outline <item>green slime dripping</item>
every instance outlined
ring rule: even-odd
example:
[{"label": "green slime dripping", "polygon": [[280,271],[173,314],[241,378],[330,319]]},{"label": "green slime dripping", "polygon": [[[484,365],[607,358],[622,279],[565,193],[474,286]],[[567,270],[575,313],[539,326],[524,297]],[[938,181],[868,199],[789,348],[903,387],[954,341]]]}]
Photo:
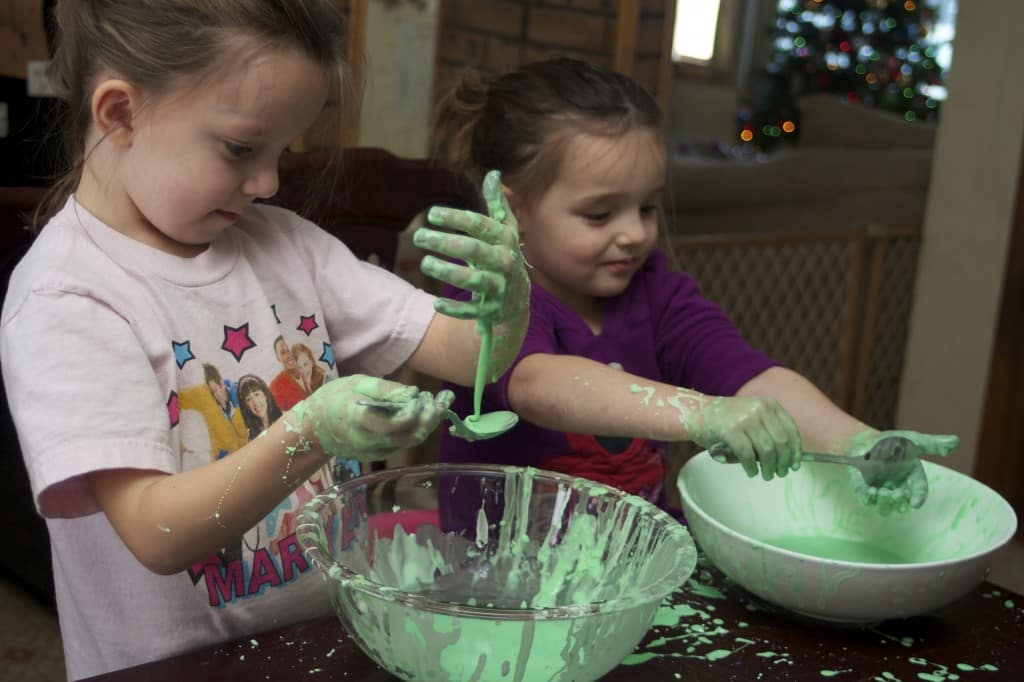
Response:
[{"label": "green slime dripping", "polygon": [[[333,591],[336,607],[362,648],[389,671],[403,678],[443,680],[496,679],[525,682],[561,679],[596,679],[622,661],[650,627],[662,595],[652,594],[620,608],[606,609],[618,597],[635,595],[663,575],[667,564],[675,566],[679,580],[686,580],[696,560],[696,551],[686,529],[646,510],[647,503],[633,497],[611,498],[602,487],[582,480],[558,486],[553,525],[537,534],[537,514],[547,518],[552,510],[533,502],[535,470],[518,473],[510,467],[504,481],[504,500],[496,546],[490,547],[488,574],[481,576],[465,568],[460,551],[477,550],[477,541],[427,525],[408,535],[399,525],[390,539],[377,537],[367,577],[373,583],[428,596],[445,584],[449,602],[472,604],[465,594],[488,594],[480,602],[494,600],[497,608],[519,610],[521,617],[503,618],[468,608],[457,613],[421,610],[400,599],[376,598],[339,583]],[[557,617],[536,609],[586,604],[596,607],[571,617]],[[564,524],[559,520],[567,507],[572,509]]]},{"label": "green slime dripping", "polygon": [[[448,410],[448,416],[452,423],[449,429],[451,434],[469,441],[488,439],[502,434],[514,426],[518,421],[518,415],[510,411],[498,411],[481,415],[481,409],[483,390],[487,380],[487,371],[493,346],[493,329],[490,323],[477,319],[476,329],[480,339],[480,350],[478,355],[474,385],[474,413],[461,420],[452,410]],[[484,301],[481,296],[481,306]]]}]

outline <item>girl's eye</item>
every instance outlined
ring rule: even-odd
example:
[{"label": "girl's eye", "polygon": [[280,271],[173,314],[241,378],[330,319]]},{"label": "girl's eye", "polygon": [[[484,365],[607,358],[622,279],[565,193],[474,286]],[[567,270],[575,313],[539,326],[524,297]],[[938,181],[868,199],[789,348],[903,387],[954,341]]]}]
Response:
[{"label": "girl's eye", "polygon": [[657,206],[653,205],[644,205],[646,206],[641,206],[640,210],[642,214],[647,215],[651,215],[657,213]]},{"label": "girl's eye", "polygon": [[224,141],[224,147],[231,156],[238,158],[244,157],[252,152],[253,148],[250,146],[228,140]]},{"label": "girl's eye", "polygon": [[595,223],[602,223],[608,220],[611,216],[611,212],[605,211],[604,212],[590,213],[584,213],[583,216],[587,221]]}]

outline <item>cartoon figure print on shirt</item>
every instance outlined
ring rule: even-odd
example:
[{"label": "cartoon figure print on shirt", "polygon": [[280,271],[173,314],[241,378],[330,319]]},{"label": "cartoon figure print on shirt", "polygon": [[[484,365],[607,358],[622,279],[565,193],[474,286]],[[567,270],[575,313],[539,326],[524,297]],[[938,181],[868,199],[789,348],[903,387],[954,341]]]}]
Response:
[{"label": "cartoon figure print on shirt", "polygon": [[[567,453],[546,458],[544,466],[553,470],[569,473],[613,486],[652,501],[656,501],[661,494],[666,470],[664,444],[640,438],[612,437],[573,433],[566,433]],[[623,367],[619,362],[611,362],[608,366],[622,371]]]},{"label": "cartoon figure print on shirt", "polygon": [[[237,326],[222,324],[219,329],[199,329],[188,339],[170,341],[178,373],[178,388],[170,392],[167,403],[172,432],[177,438],[183,469],[191,469],[225,457],[258,436],[292,406],[336,374],[333,351],[314,315],[300,315],[296,326],[283,323],[274,305],[266,319],[247,321]],[[338,458],[306,481],[249,531],[188,571],[193,584],[204,591],[211,607],[219,607],[292,581],[310,568],[295,538],[296,519],[303,505],[335,482],[359,475],[359,463]],[[318,345],[322,350],[317,358],[313,351]]]}]

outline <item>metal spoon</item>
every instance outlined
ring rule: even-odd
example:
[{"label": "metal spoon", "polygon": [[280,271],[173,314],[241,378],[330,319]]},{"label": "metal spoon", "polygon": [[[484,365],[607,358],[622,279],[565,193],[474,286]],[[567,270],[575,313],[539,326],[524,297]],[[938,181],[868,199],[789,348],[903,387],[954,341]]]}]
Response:
[{"label": "metal spoon", "polygon": [[[913,453],[912,444],[907,438],[893,435],[880,439],[868,452],[860,456],[855,456],[808,452],[802,454],[801,460],[841,464],[851,466],[857,469],[868,486],[876,488],[891,488],[902,484],[916,467],[919,460]],[[714,460],[725,463],[740,463],[724,443],[716,443],[708,449],[709,454]]]},{"label": "metal spoon", "polygon": [[[453,435],[469,441],[481,440],[497,436],[513,427],[518,421],[518,415],[509,411],[498,411],[482,415],[468,415],[464,421],[452,409],[446,409],[446,416],[451,422],[450,430]],[[405,403],[367,399],[356,400],[357,405],[383,410],[390,413],[394,413],[402,409]]]}]

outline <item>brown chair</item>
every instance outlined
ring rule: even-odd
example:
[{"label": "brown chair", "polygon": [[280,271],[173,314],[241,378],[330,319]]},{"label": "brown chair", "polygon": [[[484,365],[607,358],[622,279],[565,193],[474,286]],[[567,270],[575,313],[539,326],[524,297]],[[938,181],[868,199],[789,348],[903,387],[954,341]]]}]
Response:
[{"label": "brown chair", "polygon": [[[54,606],[53,584],[48,534],[45,522],[35,511],[28,480],[4,391],[0,390],[0,515],[5,525],[5,549],[0,554],[0,573],[21,585],[44,603]],[[27,228],[29,217],[45,193],[45,189],[36,187],[0,187],[0,301],[6,296],[8,281],[14,267],[31,245],[33,235]]]},{"label": "brown chair", "polygon": [[345,149],[341,155],[323,151],[291,153],[283,157],[280,166],[280,189],[268,202],[294,210],[344,241],[359,258],[376,260],[383,267],[394,269],[399,236],[419,213],[435,204],[460,208],[477,208],[477,189],[466,179],[426,159],[409,159],[396,156],[381,148],[357,147]]}]

